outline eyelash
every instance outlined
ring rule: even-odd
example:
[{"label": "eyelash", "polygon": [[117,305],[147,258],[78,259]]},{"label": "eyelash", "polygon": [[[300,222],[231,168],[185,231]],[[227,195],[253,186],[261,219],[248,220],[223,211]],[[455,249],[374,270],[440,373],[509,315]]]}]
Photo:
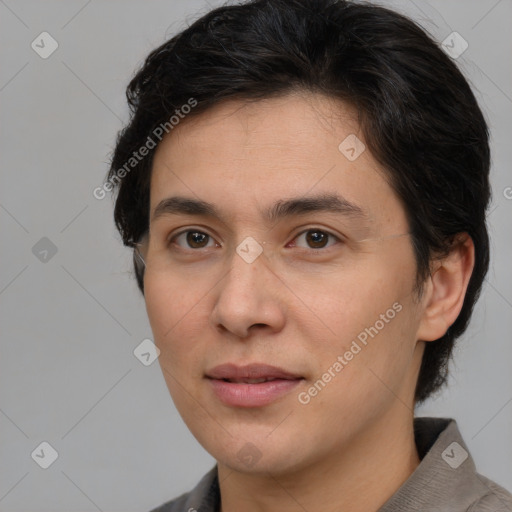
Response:
[{"label": "eyelash", "polygon": [[[292,242],[302,235],[303,235],[309,232],[319,232],[327,235],[329,239],[327,243],[329,244],[330,240],[333,239],[340,244],[343,241],[340,238],[329,231],[316,227],[311,227],[306,229],[295,235],[295,236],[292,240]],[[169,238],[167,244],[169,248],[178,237],[184,234],[191,233],[199,233],[207,236],[211,239],[215,241],[213,237],[206,232],[202,231],[198,229],[190,229],[190,228],[179,232]],[[331,247],[333,244],[316,249],[312,248],[299,248],[305,251],[317,253],[324,252]],[[186,251],[199,252],[202,248],[195,249],[193,248],[183,248],[178,246],[181,250]]]}]

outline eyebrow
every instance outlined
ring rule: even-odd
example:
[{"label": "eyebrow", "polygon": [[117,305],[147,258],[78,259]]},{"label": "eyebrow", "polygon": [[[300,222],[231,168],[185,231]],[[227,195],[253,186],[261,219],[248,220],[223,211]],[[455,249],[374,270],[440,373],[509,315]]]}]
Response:
[{"label": "eyebrow", "polygon": [[[304,215],[311,212],[330,212],[356,218],[368,220],[368,215],[361,207],[349,201],[337,194],[321,194],[316,196],[300,197],[277,201],[262,214],[269,224],[286,217]],[[216,207],[211,203],[201,200],[179,196],[175,196],[164,199],[158,203],[154,210],[151,221],[167,215],[187,215],[212,217],[222,221],[222,216]]]}]

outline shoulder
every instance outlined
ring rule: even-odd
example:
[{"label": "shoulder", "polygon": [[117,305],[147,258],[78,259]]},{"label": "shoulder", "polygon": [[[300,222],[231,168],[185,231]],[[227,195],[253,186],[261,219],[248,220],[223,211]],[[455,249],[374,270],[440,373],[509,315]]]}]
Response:
[{"label": "shoulder", "polygon": [[209,472],[204,475],[196,486],[192,490],[181,495],[169,501],[150,511],[151,512],[196,512],[200,510],[202,512],[217,512],[220,497],[217,472],[217,464]]},{"label": "shoulder", "polygon": [[165,503],[156,508],[151,510],[150,512],[193,512],[193,508],[189,511],[185,508],[186,504],[190,497],[191,492],[187,492],[177,497],[172,500]]},{"label": "shoulder", "polygon": [[433,512],[512,512],[512,495],[504,488],[477,472],[474,461],[462,437],[455,420],[448,418],[415,418],[414,425],[416,446],[421,463],[412,474],[378,512],[398,512],[412,509]]},{"label": "shoulder", "polygon": [[175,512],[179,511],[182,512],[186,512],[186,509],[184,507],[187,500],[189,498],[190,492],[183,494],[176,498],[163,504],[156,508],[151,510],[150,512]]},{"label": "shoulder", "polygon": [[477,474],[478,480],[482,483],[485,488],[485,493],[476,501],[472,505],[468,510],[468,512],[512,512],[512,495],[505,489],[496,483],[485,477],[479,474]]}]

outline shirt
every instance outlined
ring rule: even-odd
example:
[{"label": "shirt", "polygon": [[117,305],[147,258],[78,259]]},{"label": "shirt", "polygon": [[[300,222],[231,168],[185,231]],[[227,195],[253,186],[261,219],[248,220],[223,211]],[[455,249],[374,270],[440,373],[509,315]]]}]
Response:
[{"label": "shirt", "polygon": [[[476,472],[475,464],[462,438],[455,420],[442,418],[414,418],[414,435],[420,463],[410,476],[387,502],[377,512],[512,512],[512,495],[502,487]],[[220,492],[216,464],[200,481],[194,489],[162,505],[150,512],[220,512]]]}]

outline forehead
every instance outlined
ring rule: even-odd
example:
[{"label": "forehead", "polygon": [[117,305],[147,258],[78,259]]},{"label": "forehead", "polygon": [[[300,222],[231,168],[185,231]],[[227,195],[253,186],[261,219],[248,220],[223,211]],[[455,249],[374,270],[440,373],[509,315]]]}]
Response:
[{"label": "forehead", "polygon": [[[399,223],[405,222],[405,215],[400,202],[386,180],[386,174],[363,145],[364,139],[353,110],[342,102],[316,94],[295,94],[276,98],[255,101],[231,100],[220,103],[205,112],[184,120],[163,138],[156,151],[153,162],[150,199],[151,213],[165,197],[180,195],[203,200],[217,205],[220,210],[239,219],[248,218],[256,211],[263,211],[279,200],[311,194],[317,195],[338,193],[352,203],[360,205],[376,222],[387,216]],[[347,158],[347,146],[353,146],[359,155],[356,159]]]}]

